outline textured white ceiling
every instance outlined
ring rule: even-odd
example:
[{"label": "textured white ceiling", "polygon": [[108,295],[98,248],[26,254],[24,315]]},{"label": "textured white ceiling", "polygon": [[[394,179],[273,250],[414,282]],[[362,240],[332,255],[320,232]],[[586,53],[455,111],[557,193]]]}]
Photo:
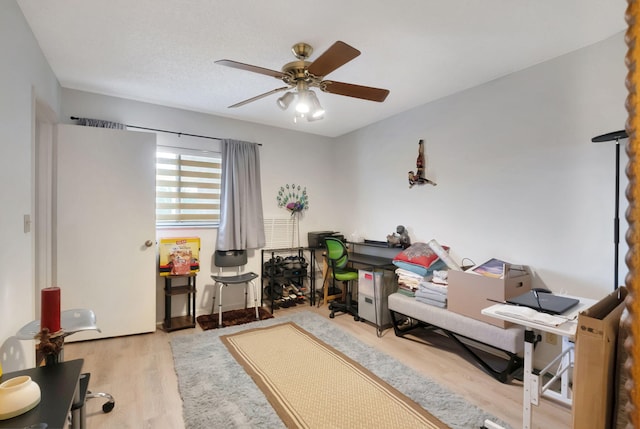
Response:
[{"label": "textured white ceiling", "polygon": [[[626,0],[408,0],[326,0],[316,3],[281,0],[258,1],[242,0],[17,0],[54,73],[63,87],[121,97],[333,137],[341,135],[412,108],[597,42],[626,29],[624,18]],[[341,40],[363,52],[360,56],[327,76],[332,80],[390,89],[390,94],[384,103],[379,103],[325,93],[317,94],[327,112],[325,120],[293,124],[293,111],[282,111],[276,105],[276,94],[235,109],[226,106],[283,86],[282,82],[271,77],[213,64],[217,59],[230,59],[275,70],[295,59],[289,50],[294,43],[306,42],[314,46],[311,62],[337,40]]]}]

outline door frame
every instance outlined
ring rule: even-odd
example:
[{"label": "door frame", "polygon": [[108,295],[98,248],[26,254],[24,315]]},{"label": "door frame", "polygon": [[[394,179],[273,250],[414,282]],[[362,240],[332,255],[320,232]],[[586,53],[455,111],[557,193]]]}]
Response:
[{"label": "door frame", "polygon": [[29,220],[25,219],[25,232],[30,228],[32,232],[32,239],[34,303],[34,313],[37,317],[40,313],[40,289],[55,285],[56,280],[55,263],[55,253],[53,249],[54,238],[53,217],[55,200],[53,195],[54,183],[54,129],[57,123],[57,116],[51,107],[41,100],[35,99],[35,117],[33,123],[34,128],[32,180],[34,184],[32,199],[32,214]]}]

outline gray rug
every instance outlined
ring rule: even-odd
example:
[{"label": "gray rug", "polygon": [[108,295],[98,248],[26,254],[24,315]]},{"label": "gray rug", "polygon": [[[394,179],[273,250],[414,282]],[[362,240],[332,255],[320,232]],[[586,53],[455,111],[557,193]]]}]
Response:
[{"label": "gray rug", "polygon": [[[262,326],[269,326],[287,321],[292,321],[325,342],[358,362],[418,403],[453,429],[481,428],[485,419],[489,419],[505,427],[509,426],[387,355],[361,342],[337,326],[329,320],[311,312],[303,312],[258,322],[176,337],[171,342],[180,393],[183,400],[183,412],[186,429],[233,428],[284,428],[283,424],[260,390],[244,370],[229,353],[218,336]],[[309,362],[309,371],[314,371],[313,362]]]}]

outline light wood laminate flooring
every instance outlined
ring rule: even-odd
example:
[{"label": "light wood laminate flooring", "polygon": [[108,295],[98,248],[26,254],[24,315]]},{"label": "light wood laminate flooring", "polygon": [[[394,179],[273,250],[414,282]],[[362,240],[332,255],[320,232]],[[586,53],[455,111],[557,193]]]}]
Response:
[{"label": "light wood laminate flooring", "polygon": [[[129,428],[134,429],[184,429],[181,398],[178,391],[177,380],[173,365],[173,357],[169,342],[174,336],[189,335],[202,330],[198,327],[167,333],[159,329],[154,333],[107,339],[68,343],[65,346],[65,359],[84,358],[85,362],[83,370],[91,373],[90,389],[94,392],[107,392],[115,396],[116,406],[111,413],[106,414],[102,412],[103,399],[93,399],[87,402],[87,426],[91,429]],[[470,402],[507,422],[515,428],[522,427],[522,384],[518,381],[503,385],[485,373],[452,340],[432,332],[425,331],[413,340],[395,337],[392,329],[385,330],[381,338],[377,337],[375,326],[364,322],[355,322],[351,316],[340,314],[333,319],[329,319],[327,305],[319,308],[304,305],[274,311],[276,317],[299,311],[309,310],[327,318],[327,323],[335,323],[363,342],[384,352],[447,388],[463,396]],[[548,399],[541,399],[541,405],[533,408],[533,428],[554,429],[571,428],[571,413],[569,409]]]}]

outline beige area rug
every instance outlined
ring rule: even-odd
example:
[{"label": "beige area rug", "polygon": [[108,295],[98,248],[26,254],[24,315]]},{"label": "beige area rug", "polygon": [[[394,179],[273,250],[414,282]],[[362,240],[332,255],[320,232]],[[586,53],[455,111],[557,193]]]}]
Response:
[{"label": "beige area rug", "polygon": [[357,363],[292,322],[267,327],[252,329],[220,337],[230,352],[261,389],[287,427],[294,428],[329,428],[334,427],[367,428],[373,427],[447,429],[447,426],[406,396]]}]

